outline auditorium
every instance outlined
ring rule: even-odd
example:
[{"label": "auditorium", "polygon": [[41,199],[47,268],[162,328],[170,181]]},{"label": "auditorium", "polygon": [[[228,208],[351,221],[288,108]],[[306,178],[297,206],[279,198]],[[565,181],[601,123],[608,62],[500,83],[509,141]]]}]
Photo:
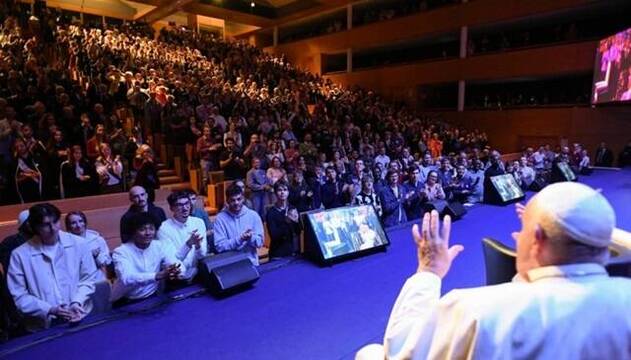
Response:
[{"label": "auditorium", "polygon": [[0,359],[356,359],[631,359],[631,16],[629,0],[4,0],[0,2]]}]

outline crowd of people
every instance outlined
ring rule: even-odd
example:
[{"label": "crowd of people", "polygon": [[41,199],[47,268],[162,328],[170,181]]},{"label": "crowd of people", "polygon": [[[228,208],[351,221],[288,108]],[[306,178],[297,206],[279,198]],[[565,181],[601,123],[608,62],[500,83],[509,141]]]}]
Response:
[{"label": "crowd of people", "polygon": [[[20,244],[3,266],[8,272],[8,289],[19,311],[38,321],[34,328],[57,321],[78,321],[90,311],[90,298],[97,280],[114,279],[114,300],[133,301],[155,294],[161,280],[187,284],[196,276],[198,260],[211,253],[234,250],[246,252],[254,265],[258,264],[257,249],[263,245],[263,219],[270,231],[272,258],[297,253],[298,213],[320,208],[328,209],[352,204],[372,205],[386,227],[422,217],[428,203],[440,201],[480,202],[483,196],[485,178],[507,171],[525,188],[555,161],[567,161],[580,170],[590,165],[582,148],[562,149],[557,155],[548,148],[527,152],[518,163],[502,164],[499,153],[490,148],[484,132],[459,129],[433,117],[417,115],[405,107],[389,104],[371,91],[355,87],[347,89],[291,65],[285,58],[270,55],[244,42],[228,42],[171,25],[154,40],[144,33],[85,27],[75,24],[55,24],[51,39],[42,36],[40,19],[32,17],[24,24],[9,15],[0,30],[0,172],[5,190],[2,195],[15,194],[15,198],[2,198],[2,202],[32,202],[129,190],[132,206],[120,221],[122,245],[110,255],[97,233],[88,229],[86,216],[78,211],[66,215],[66,232],[60,230],[61,213],[52,204],[31,206],[16,241],[1,244]],[[205,184],[211,171],[223,171],[225,178],[235,182],[226,190],[226,204],[212,223],[202,206],[193,206],[195,193],[175,191],[167,198],[172,217],[153,204],[155,190],[160,186],[153,146],[161,136],[187,160],[188,166],[201,168]],[[32,272],[34,268],[58,269],[65,274],[63,285],[48,277],[50,272]],[[34,267],[29,261],[35,252],[42,255]]]}]

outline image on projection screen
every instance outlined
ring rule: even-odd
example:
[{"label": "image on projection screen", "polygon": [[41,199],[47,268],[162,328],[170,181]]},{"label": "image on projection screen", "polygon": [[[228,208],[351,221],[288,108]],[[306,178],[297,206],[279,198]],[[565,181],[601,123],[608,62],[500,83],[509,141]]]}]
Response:
[{"label": "image on projection screen", "polygon": [[593,82],[592,93],[592,104],[621,101],[631,101],[631,28],[599,41],[596,56]]}]

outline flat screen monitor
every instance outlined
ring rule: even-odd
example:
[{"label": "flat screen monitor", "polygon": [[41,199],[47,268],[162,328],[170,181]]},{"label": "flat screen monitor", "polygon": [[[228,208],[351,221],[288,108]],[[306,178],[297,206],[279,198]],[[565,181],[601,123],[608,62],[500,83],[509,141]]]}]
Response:
[{"label": "flat screen monitor", "polygon": [[491,181],[499,196],[502,202],[509,202],[523,198],[525,196],[523,191],[516,181],[512,174],[504,174],[491,177]]},{"label": "flat screen monitor", "polygon": [[573,170],[570,167],[566,162],[558,162],[557,164],[556,162],[556,167],[559,171],[560,173],[558,177],[559,178],[554,180],[558,181],[576,181],[577,177]]},{"label": "flat screen monitor", "polygon": [[597,49],[592,89],[592,104],[612,102],[631,101],[631,28],[601,40]]},{"label": "flat screen monitor", "polygon": [[313,241],[317,243],[317,247],[322,260],[326,262],[337,258],[346,257],[382,248],[390,244],[388,238],[382,227],[378,217],[371,205],[358,206],[338,208],[306,214],[312,231]]}]

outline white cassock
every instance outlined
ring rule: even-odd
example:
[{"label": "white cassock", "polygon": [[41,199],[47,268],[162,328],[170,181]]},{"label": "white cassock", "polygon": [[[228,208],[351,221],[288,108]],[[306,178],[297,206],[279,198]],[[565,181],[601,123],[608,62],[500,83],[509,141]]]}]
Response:
[{"label": "white cassock", "polygon": [[631,359],[631,279],[610,277],[602,266],[595,264],[574,264],[572,265],[543,267],[527,272],[531,282],[519,280],[504,284],[452,291],[440,298],[441,279],[433,273],[425,272],[415,274],[407,280],[392,310],[384,340],[384,347],[369,344],[356,355],[358,359],[392,359]]}]

